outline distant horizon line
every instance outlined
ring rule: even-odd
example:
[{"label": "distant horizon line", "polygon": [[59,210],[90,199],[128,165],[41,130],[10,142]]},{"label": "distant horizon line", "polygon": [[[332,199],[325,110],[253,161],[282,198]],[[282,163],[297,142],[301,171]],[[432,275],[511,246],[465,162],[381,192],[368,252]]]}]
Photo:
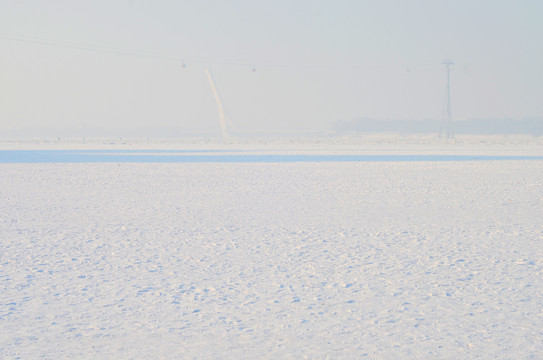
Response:
[{"label": "distant horizon line", "polygon": [[[220,128],[212,129],[187,129],[180,126],[169,125],[157,126],[141,126],[109,127],[94,125],[79,125],[68,127],[21,127],[0,129],[0,138],[145,138],[179,138],[218,137],[222,136]],[[229,136],[236,137],[310,136],[337,136],[360,133],[390,133],[413,134],[427,134],[438,133],[440,120],[434,118],[422,119],[380,119],[368,117],[360,117],[350,120],[338,120],[326,129],[305,129],[301,128],[287,129],[238,129],[228,129]],[[512,118],[508,117],[488,117],[453,120],[454,134],[491,135],[528,135],[539,136],[543,135],[543,117]]]}]

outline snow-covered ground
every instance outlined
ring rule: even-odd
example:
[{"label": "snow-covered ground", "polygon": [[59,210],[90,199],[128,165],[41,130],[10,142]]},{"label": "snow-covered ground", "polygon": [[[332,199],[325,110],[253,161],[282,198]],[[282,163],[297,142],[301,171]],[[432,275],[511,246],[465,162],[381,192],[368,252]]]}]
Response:
[{"label": "snow-covered ground", "polygon": [[[227,359],[492,359],[543,359],[543,160],[507,161],[311,163],[146,163],[0,164],[0,357],[11,359],[108,358]],[[475,141],[462,143],[333,143],[321,141],[308,143],[242,143],[226,145],[236,149],[263,149],[280,153],[446,153],[542,155],[538,141],[516,143]],[[116,148],[172,148],[172,143],[142,142],[57,145],[48,143],[2,143],[3,148]],[[183,144],[187,147],[219,149],[221,144]]]}]

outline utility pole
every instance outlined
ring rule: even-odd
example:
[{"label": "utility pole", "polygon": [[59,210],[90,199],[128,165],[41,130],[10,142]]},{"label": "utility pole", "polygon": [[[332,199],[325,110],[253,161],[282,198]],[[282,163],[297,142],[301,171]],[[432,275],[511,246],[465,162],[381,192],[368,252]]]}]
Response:
[{"label": "utility pole", "polygon": [[[447,79],[446,89],[445,96],[445,101],[443,106],[441,123],[440,124],[440,128],[439,137],[441,137],[444,131],[447,139],[453,139],[454,135],[452,123],[450,91],[450,67],[455,63],[451,60],[447,59],[442,62],[446,67]],[[445,130],[443,129],[445,126]]]}]

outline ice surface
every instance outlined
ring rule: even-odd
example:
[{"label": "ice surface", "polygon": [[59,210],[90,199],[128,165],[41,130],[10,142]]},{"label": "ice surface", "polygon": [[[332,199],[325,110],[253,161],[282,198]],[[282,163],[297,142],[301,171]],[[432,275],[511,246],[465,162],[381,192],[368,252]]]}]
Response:
[{"label": "ice surface", "polygon": [[[0,164],[0,358],[103,358],[294,359],[304,358],[357,359],[394,359],[543,358],[543,175],[543,161],[309,163],[148,163]],[[476,152],[513,154],[509,147]],[[450,152],[428,148],[427,154]],[[541,149],[531,146],[531,155]],[[374,154],[384,151],[372,146]]]}]

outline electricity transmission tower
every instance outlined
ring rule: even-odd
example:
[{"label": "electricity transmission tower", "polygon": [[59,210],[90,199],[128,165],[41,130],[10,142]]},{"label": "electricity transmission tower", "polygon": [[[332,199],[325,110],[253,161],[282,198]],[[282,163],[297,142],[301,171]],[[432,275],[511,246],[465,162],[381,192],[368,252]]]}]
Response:
[{"label": "electricity transmission tower", "polygon": [[211,88],[215,98],[219,112],[219,117],[221,129],[223,140],[226,140],[230,138],[230,135],[228,131],[228,126],[235,131],[239,131],[239,130],[232,121],[228,114],[225,111],[218,91],[210,69],[208,68],[206,72]]},{"label": "electricity transmission tower", "polygon": [[447,59],[442,62],[446,67],[447,79],[446,89],[445,96],[445,100],[442,111],[442,117],[441,119],[439,137],[441,138],[444,131],[447,139],[453,139],[454,137],[452,122],[451,108],[450,89],[450,67],[455,63],[451,60]]},{"label": "electricity transmission tower", "polygon": [[226,117],[223,106],[212,75],[210,69],[206,69],[206,73],[211,87],[218,107],[219,113],[219,117],[221,129],[223,140],[227,140],[229,137],[227,130],[226,123]]}]

